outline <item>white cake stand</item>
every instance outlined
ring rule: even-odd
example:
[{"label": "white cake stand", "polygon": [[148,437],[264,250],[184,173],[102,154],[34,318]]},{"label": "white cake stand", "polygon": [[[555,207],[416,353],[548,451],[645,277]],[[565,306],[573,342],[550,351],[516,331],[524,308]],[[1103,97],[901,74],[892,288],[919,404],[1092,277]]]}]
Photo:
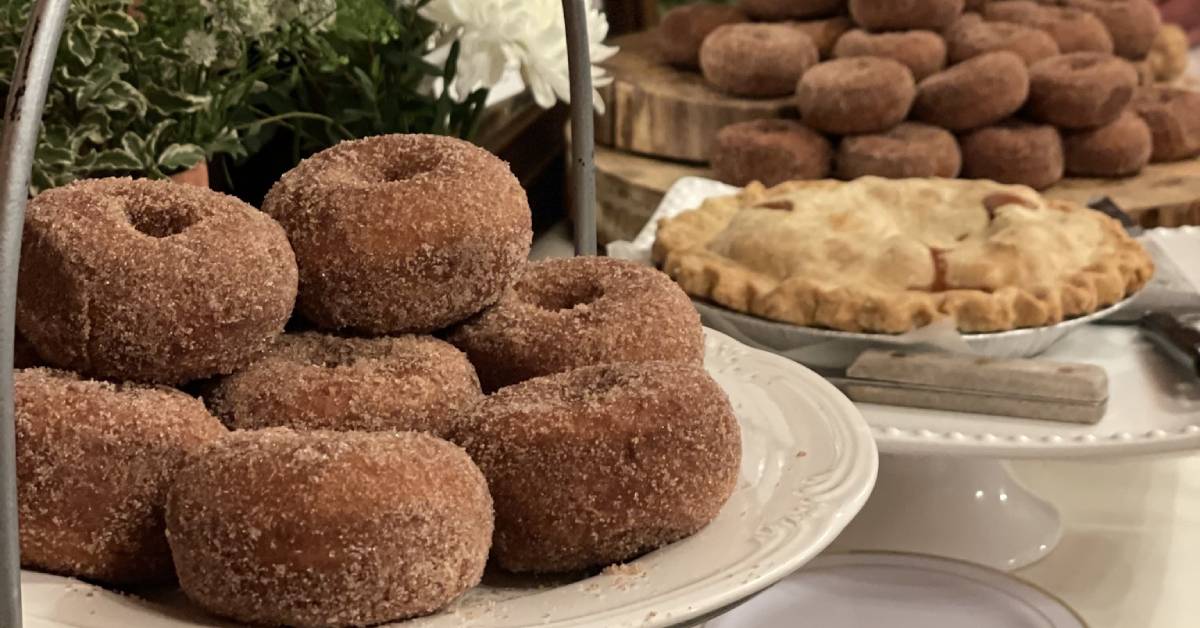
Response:
[{"label": "white cake stand", "polygon": [[[1040,355],[1048,359],[1098,364],[1107,370],[1111,384],[1108,412],[1098,424],[1088,426],[860,404],[882,454],[876,488],[864,509],[833,546],[840,549],[888,550],[945,556],[1005,570],[1017,569],[1041,559],[1055,547],[1063,532],[1057,509],[1024,489],[1013,479],[1001,460],[1022,458],[1109,457],[1200,450],[1200,380],[1158,353],[1133,327],[1083,325],[1063,335],[1035,334],[1050,348]],[[768,348],[804,362],[843,366],[866,346],[831,338],[827,331],[805,339],[801,329],[720,311],[700,305],[707,324],[757,348]],[[649,223],[634,241],[609,244],[610,255],[649,263],[657,219],[698,207],[706,198],[734,193],[737,188],[703,178],[685,178],[673,185]],[[1187,274],[1194,290],[1200,287],[1200,228],[1155,230],[1147,234]],[[1030,348],[997,336],[995,346],[968,348],[994,356],[1027,354]],[[772,327],[791,327],[787,334]]]}]

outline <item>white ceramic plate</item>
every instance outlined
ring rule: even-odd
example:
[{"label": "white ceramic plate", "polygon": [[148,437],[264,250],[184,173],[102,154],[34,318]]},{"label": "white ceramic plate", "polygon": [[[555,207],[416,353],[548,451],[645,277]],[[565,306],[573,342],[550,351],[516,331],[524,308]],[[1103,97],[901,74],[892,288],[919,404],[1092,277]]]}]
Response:
[{"label": "white ceramic plate", "polygon": [[[669,626],[689,622],[742,600],[793,572],[824,549],[862,507],[875,481],[879,458],[869,430],[857,409],[834,388],[812,372],[784,358],[745,347],[711,330],[707,335],[706,367],[729,394],[742,425],[743,461],[739,487],[718,518],[699,534],[640,558],[621,571],[567,583],[490,579],[442,614],[402,624],[414,628],[547,626],[552,627],[604,628]],[[148,595],[146,599],[120,595],[68,579],[28,572],[22,575],[25,612],[30,628],[168,628],[226,626],[202,615],[175,591]]]},{"label": "white ceramic plate", "polygon": [[1003,573],[973,564],[927,556],[884,553],[856,553],[822,556],[797,573],[732,612],[706,624],[706,628],[793,628],[801,616],[804,624],[824,628],[859,628],[869,626],[904,628],[1087,628],[1082,619],[1057,599],[1031,585]]}]

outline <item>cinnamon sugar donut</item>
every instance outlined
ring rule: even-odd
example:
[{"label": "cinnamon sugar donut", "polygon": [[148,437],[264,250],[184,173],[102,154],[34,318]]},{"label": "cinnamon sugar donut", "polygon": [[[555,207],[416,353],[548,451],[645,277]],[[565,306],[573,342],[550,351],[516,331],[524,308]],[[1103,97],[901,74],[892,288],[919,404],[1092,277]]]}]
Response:
[{"label": "cinnamon sugar donut", "polygon": [[1101,127],[1065,134],[1063,138],[1066,173],[1077,176],[1102,177],[1118,177],[1136,174],[1150,161],[1153,148],[1151,131],[1144,121],[1134,112],[1126,110],[1114,122]]},{"label": "cinnamon sugar donut", "polygon": [[1036,28],[1015,23],[999,21],[985,21],[976,14],[966,14],[959,19],[945,31],[945,36],[950,63],[955,64],[988,52],[1006,50],[1017,54],[1028,65],[1049,57],[1059,55],[1058,45],[1050,35]]},{"label": "cinnamon sugar donut", "polygon": [[853,27],[853,23],[844,15],[825,19],[790,22],[789,24],[807,35],[812,39],[818,50],[821,59],[828,59],[831,55],[837,41],[849,30]]},{"label": "cinnamon sugar donut", "polygon": [[1092,52],[1113,53],[1114,43],[1106,26],[1095,14],[1078,8],[1051,6],[1037,3],[1030,0],[1003,0],[987,3],[983,9],[983,15],[989,20],[1017,23],[1041,29],[1054,39],[1061,53],[1082,52]]},{"label": "cinnamon sugar donut", "polygon": [[687,295],[662,272],[627,261],[596,257],[545,260],[529,264],[517,284],[492,308],[457,328],[449,336],[450,342],[464,351],[476,368],[485,391],[492,391],[530,378],[594,364],[621,362],[675,361],[701,364],[704,353],[702,330],[699,317]]},{"label": "cinnamon sugar donut", "polygon": [[935,32],[918,30],[884,33],[872,33],[859,29],[855,29],[844,34],[837,42],[833,51],[833,57],[840,58],[866,56],[882,57],[898,61],[908,67],[917,82],[945,67],[947,56],[946,44],[942,37]]},{"label": "cinnamon sugar donut", "polygon": [[741,187],[757,180],[768,186],[792,180],[815,179],[825,178],[830,173],[833,151],[831,144],[825,137],[796,121],[776,119],[763,119],[728,125],[719,131],[710,161],[716,179]]},{"label": "cinnamon sugar donut", "polygon": [[845,4],[845,0],[739,0],[739,6],[749,15],[759,20],[768,21],[775,21],[798,18],[820,17],[834,14],[842,10]]},{"label": "cinnamon sugar donut", "polygon": [[310,332],[285,335],[262,357],[216,386],[211,397],[211,406],[230,428],[257,429],[268,427],[289,427],[308,430],[422,431],[441,436],[448,432],[451,420],[482,398],[479,382],[468,358],[450,344],[431,337],[411,336],[371,338],[345,338]]},{"label": "cinnamon sugar donut", "polygon": [[532,240],[531,217],[526,194],[506,164],[488,152],[465,141],[444,136],[395,134],[344,142],[308,158],[283,176],[267,195],[262,208],[282,223],[295,250],[300,272],[299,312],[321,330],[351,329],[372,334],[426,332],[447,327],[489,306],[513,282],[528,254]]},{"label": "cinnamon sugar donut", "polygon": [[879,57],[862,56],[826,61],[813,67],[801,78],[797,92],[797,100],[802,119],[808,126],[828,133],[839,134],[870,133],[886,130],[904,120],[908,113],[915,95],[915,83],[908,67],[896,61]]},{"label": "cinnamon sugar donut", "polygon": [[1116,54],[1129,59],[1141,59],[1149,51],[1162,24],[1158,9],[1151,0],[1065,0],[1066,5],[1084,10],[1094,14],[1105,24],[1112,37]]},{"label": "cinnamon sugar donut", "polygon": [[855,22],[867,30],[878,31],[923,29],[940,30],[948,26],[964,11],[964,0],[849,0],[850,13]]},{"label": "cinnamon sugar donut", "polygon": [[1138,73],[1128,62],[1113,56],[1100,53],[1081,52],[1064,55],[1043,60],[1030,67],[1030,91],[1026,111],[1035,119],[1065,128],[1090,128],[1105,125],[1115,120],[1129,103],[1138,84]]},{"label": "cinnamon sugar donut", "polygon": [[282,427],[264,430],[234,432],[199,452],[181,469],[170,492],[166,510],[167,534],[183,592],[211,613],[250,624],[319,627],[372,625],[433,613],[479,582],[490,548],[493,525],[492,503],[483,475],[459,447],[421,433],[296,432]]},{"label": "cinnamon sugar donut", "polygon": [[800,30],[785,24],[729,24],[716,29],[705,39],[700,51],[700,67],[705,79],[717,89],[736,96],[761,98],[782,96],[792,92],[801,75],[819,60],[819,53],[812,39]]},{"label": "cinnamon sugar donut", "polygon": [[1008,123],[980,128],[961,137],[960,144],[963,160],[962,177],[988,179],[1002,183],[1027,185],[1036,189],[1043,189],[1061,180],[1064,172],[1064,160],[1061,137],[1055,127],[1017,122]]},{"label": "cinnamon sugar donut", "polygon": [[201,401],[171,389],[83,380],[68,372],[32,368],[14,373],[17,485],[19,506],[21,566],[118,585],[152,584],[172,581],[174,573],[162,515],[170,485],[186,457],[226,432],[218,420],[206,411]]},{"label": "cinnamon sugar donut", "polygon": [[956,139],[951,133],[934,126],[913,122],[905,122],[881,134],[844,137],[839,147],[836,160],[838,177],[844,179],[853,179],[864,176],[877,176],[890,178],[934,177],[953,178],[958,175],[961,165],[961,155]]},{"label": "cinnamon sugar donut", "polygon": [[668,363],[599,365],[534,379],[500,391],[475,408],[456,437],[482,469],[495,501],[496,521],[493,556],[500,567],[515,572],[564,572],[620,562],[693,534],[713,520],[733,491],[738,475],[741,452],[739,426],[724,392],[699,365]]},{"label": "cinnamon sugar donut", "polygon": [[912,114],[915,119],[955,131],[968,130],[997,122],[1018,111],[1025,102],[1029,91],[1029,75],[1024,61],[1013,52],[998,51],[980,55],[928,77],[919,84]]},{"label": "cinnamon sugar donut", "polygon": [[738,8],[733,6],[705,3],[678,6],[663,15],[657,40],[662,57],[667,63],[693,69],[698,67],[700,47],[704,40],[713,30],[725,24],[745,22],[748,17]]},{"label": "cinnamon sugar donut", "polygon": [[100,377],[151,382],[178,383],[233,371],[247,362],[280,334],[292,311],[297,289],[297,263],[281,225],[238,199],[203,188],[164,181],[121,179],[83,180],[39,194],[29,205],[22,246],[17,317],[19,328],[47,364]]},{"label": "cinnamon sugar donut", "polygon": [[1152,161],[1157,162],[1175,161],[1200,155],[1200,92],[1165,86],[1140,87],[1133,102],[1133,108],[1147,124],[1153,136],[1153,148]]}]

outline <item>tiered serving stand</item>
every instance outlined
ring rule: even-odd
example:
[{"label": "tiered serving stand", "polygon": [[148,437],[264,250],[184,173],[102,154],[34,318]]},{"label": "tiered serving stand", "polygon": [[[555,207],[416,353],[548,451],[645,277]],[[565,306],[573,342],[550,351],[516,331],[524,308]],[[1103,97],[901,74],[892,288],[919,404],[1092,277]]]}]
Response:
[{"label": "tiered serving stand", "polygon": [[[691,625],[735,605],[791,573],[828,546],[867,500],[878,468],[877,450],[866,423],[850,402],[816,374],[782,358],[748,348],[717,332],[706,332],[706,368],[728,393],[742,426],[744,460],[739,485],[719,517],[700,534],[638,559],[629,568],[569,582],[487,580],[441,614],[412,621],[413,627],[558,625],[562,628]],[[43,107],[69,0],[36,0],[18,59],[4,118],[4,133],[0,151],[0,352],[0,628],[23,628],[14,445],[13,370],[14,314],[22,228],[30,175]],[[138,592],[140,597],[125,596],[64,577],[28,572],[25,616],[28,628],[70,628],[228,626],[188,605],[177,590]],[[571,165],[576,254],[596,254],[591,71],[584,0],[563,0],[571,81],[573,138]]]}]

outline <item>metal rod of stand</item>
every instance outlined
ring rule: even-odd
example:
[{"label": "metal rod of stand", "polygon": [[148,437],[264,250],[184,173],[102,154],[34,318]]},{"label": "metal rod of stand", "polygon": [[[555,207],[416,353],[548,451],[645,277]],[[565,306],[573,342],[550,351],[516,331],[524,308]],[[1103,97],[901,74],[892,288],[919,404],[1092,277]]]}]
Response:
[{"label": "metal rod of stand", "polygon": [[570,198],[573,206],[575,255],[597,255],[595,207],[594,124],[592,96],[593,90],[588,28],[588,0],[563,0],[570,84],[571,112],[571,151],[570,178],[572,185]]},{"label": "metal rod of stand", "polygon": [[70,4],[70,0],[37,0],[33,6],[13,73],[3,119],[3,134],[0,138],[0,281],[0,627],[21,628],[22,622],[18,516],[13,405],[13,354],[15,330],[15,308],[22,230],[32,168],[45,100],[57,50]]}]

